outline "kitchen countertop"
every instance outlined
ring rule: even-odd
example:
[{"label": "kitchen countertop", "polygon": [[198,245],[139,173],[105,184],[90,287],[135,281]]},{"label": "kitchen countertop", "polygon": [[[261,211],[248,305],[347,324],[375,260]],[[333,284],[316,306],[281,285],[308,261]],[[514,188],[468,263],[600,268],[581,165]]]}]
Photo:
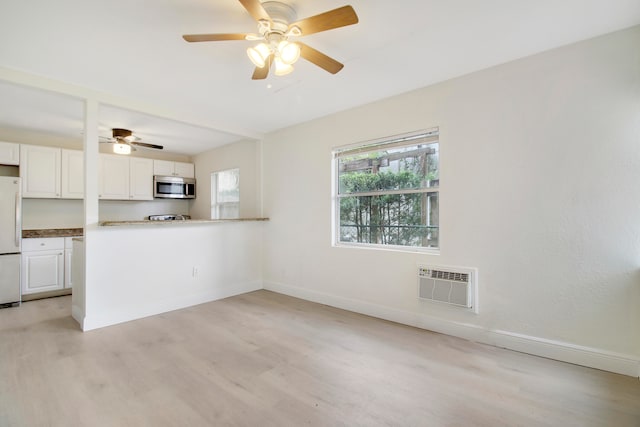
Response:
[{"label": "kitchen countertop", "polygon": [[83,236],[83,228],[57,228],[55,229],[38,229],[22,230],[22,238],[34,238],[57,237],[68,237]]},{"label": "kitchen countertop", "polygon": [[149,220],[125,221],[104,221],[99,223],[100,226],[115,226],[138,225],[160,225],[191,224],[223,223],[233,222],[254,221],[268,221],[268,218],[241,218],[237,219],[229,219],[207,220],[200,220],[198,219],[165,221]]}]

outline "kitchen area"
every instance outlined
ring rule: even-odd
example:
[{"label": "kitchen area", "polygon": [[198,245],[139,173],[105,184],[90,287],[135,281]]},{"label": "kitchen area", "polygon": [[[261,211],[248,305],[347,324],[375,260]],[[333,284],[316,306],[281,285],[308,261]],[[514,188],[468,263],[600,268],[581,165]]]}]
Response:
[{"label": "kitchen area", "polygon": [[[146,152],[133,156],[116,155],[95,144],[94,159],[82,149],[0,141],[0,179],[3,183],[2,190],[0,276],[0,310],[17,310],[34,299],[71,296],[71,316],[77,321],[80,330],[86,331],[252,291],[262,289],[262,230],[265,219],[260,217],[259,146],[254,140],[231,144],[193,156],[193,161],[167,153],[161,158],[142,157]],[[211,173],[235,167],[241,171],[240,188],[241,198],[239,218],[211,220]],[[95,179],[95,220],[87,220],[87,206],[91,206],[92,198],[85,195],[87,179]],[[84,167],[86,160],[95,161],[95,167]]]},{"label": "kitchen area", "polygon": [[[221,130],[195,124],[164,110],[110,98],[93,92],[35,77],[0,73],[0,177],[12,186],[3,193],[0,224],[0,309],[9,313],[34,299],[56,297],[71,298],[70,317],[85,331],[186,307],[262,288],[262,238],[265,220],[262,216],[260,134],[237,127]],[[236,219],[212,220],[212,175],[225,170],[239,170],[239,201]],[[112,132],[133,129],[131,152],[118,155]]]},{"label": "kitchen area", "polygon": [[[12,307],[29,300],[73,294],[73,240],[81,241],[84,234],[83,224],[84,172],[82,151],[63,148],[0,141],[0,307]],[[101,153],[99,163],[100,219],[114,221],[164,221],[189,219],[189,201],[195,199],[196,191],[194,163],[190,163]]]}]

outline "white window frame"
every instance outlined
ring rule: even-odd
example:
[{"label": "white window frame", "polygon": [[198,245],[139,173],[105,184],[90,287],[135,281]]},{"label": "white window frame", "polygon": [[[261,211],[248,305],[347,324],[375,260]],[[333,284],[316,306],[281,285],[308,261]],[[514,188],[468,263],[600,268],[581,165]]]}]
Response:
[{"label": "white window frame", "polygon": [[[231,168],[223,170],[217,171],[211,173],[211,219],[236,219],[240,217],[240,194],[237,201],[227,202],[218,202],[218,180],[221,173],[223,173],[237,170],[238,180],[238,191],[240,191],[240,168]],[[231,206],[236,204],[237,208],[237,216],[233,218],[221,218],[220,215],[221,207],[227,206]]]},{"label": "white window frame", "polygon": [[[380,151],[382,147],[391,148],[411,145],[411,140],[422,139],[440,143],[439,128],[435,127],[427,129],[383,138],[333,148],[331,163],[332,187],[332,215],[331,219],[332,235],[332,246],[337,247],[414,252],[425,253],[439,256],[442,243],[440,229],[440,221],[438,231],[438,247],[430,247],[410,246],[355,242],[340,242],[340,199],[344,197],[352,197],[352,195],[339,195],[339,170],[338,166],[340,157],[346,153],[357,154]],[[432,193],[438,193],[438,203],[440,204],[441,187],[438,181],[438,186],[417,189],[381,191],[357,193],[358,196],[371,196],[385,194]],[[439,149],[438,169],[441,164],[441,151]]]}]

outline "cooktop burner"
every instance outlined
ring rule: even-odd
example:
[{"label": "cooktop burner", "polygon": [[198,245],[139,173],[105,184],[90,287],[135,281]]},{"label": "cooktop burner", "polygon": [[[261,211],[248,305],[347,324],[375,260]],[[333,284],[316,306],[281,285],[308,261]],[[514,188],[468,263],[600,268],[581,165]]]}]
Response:
[{"label": "cooktop burner", "polygon": [[174,214],[164,214],[162,215],[152,215],[148,216],[148,220],[157,221],[165,221],[182,220],[186,220],[191,219],[190,215]]}]

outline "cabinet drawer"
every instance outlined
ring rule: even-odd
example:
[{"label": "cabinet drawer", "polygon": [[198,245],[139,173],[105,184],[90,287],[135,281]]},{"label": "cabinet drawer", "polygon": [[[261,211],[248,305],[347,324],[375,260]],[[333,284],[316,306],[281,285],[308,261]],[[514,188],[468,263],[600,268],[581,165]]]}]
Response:
[{"label": "cabinet drawer", "polygon": [[54,238],[28,238],[22,240],[22,252],[36,251],[47,250],[56,250],[60,249],[63,250],[65,246],[65,242],[63,237],[58,237]]}]

